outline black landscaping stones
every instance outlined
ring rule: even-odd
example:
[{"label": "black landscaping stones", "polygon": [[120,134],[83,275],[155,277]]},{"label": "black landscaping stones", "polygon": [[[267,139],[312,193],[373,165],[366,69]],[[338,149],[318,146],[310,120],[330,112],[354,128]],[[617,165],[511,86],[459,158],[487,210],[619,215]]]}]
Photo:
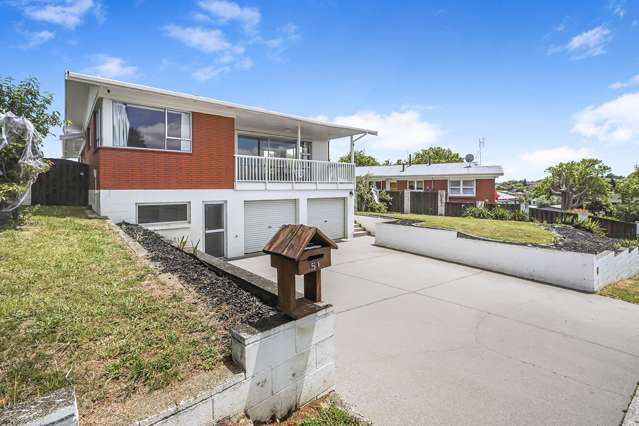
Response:
[{"label": "black landscaping stones", "polygon": [[562,250],[586,253],[595,254],[609,250],[614,250],[615,244],[621,240],[604,236],[599,236],[587,231],[581,230],[568,225],[550,225],[551,230],[560,237],[559,241],[554,244],[554,247]]},{"label": "black landscaping stones", "polygon": [[178,249],[165,240],[159,235],[138,225],[123,222],[118,224],[126,234],[135,240],[148,251],[150,260],[155,263],[159,271],[163,273],[170,273],[195,290],[207,303],[215,320],[225,328],[225,332],[221,337],[223,345],[230,352],[230,330],[241,324],[255,325],[279,313],[276,309],[267,305],[254,295],[241,288],[229,278],[221,276],[194,257]]}]

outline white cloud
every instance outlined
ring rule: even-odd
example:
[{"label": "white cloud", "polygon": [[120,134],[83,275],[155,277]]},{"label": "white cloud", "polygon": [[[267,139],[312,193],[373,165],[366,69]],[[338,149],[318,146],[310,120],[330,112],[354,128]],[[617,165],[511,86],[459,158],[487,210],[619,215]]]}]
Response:
[{"label": "white cloud", "polygon": [[579,112],[573,116],[574,125],[572,129],[572,132],[588,138],[593,138],[606,143],[622,143],[635,142],[639,143],[639,92],[622,95],[608,102],[595,106],[590,106]]},{"label": "white cloud", "polygon": [[524,153],[520,155],[520,159],[526,162],[531,163],[537,166],[542,166],[547,167],[562,162],[577,160],[585,158],[590,158],[594,156],[594,152],[589,148],[577,148],[577,149],[566,146],[555,147],[557,148],[542,149]]},{"label": "white cloud", "polygon": [[207,81],[211,79],[216,78],[228,72],[235,70],[246,70],[251,68],[253,64],[250,58],[245,57],[238,59],[233,59],[232,63],[224,65],[224,62],[217,62],[222,65],[212,65],[196,69],[191,75],[198,81]]},{"label": "white cloud", "polygon": [[625,15],[625,5],[626,1],[624,0],[611,0],[609,3],[609,8],[612,12],[615,15],[620,18],[623,18]]},{"label": "white cloud", "polygon": [[85,68],[83,72],[96,75],[107,78],[128,78],[136,76],[138,72],[138,66],[127,65],[126,61],[120,58],[102,54],[98,54],[93,57],[93,61],[97,64],[93,66]]},{"label": "white cloud", "polygon": [[223,23],[234,21],[239,22],[246,31],[251,32],[255,30],[261,19],[261,15],[259,9],[252,7],[242,7],[234,2],[223,0],[205,0],[198,3],[199,7],[212,15]]},{"label": "white cloud", "polygon": [[97,13],[101,14],[100,4],[96,3],[92,0],[65,0],[67,1],[28,2],[23,12],[30,18],[34,20],[45,22],[62,26],[69,29],[73,29],[81,23],[83,18],[91,9],[95,7]]},{"label": "white cloud", "polygon": [[621,82],[617,82],[610,84],[609,88],[614,89],[620,89],[633,86],[639,86],[639,74],[638,74],[625,81]]},{"label": "white cloud", "polygon": [[[340,116],[328,121],[326,116],[317,117],[317,119],[355,127],[377,130],[379,136],[367,136],[358,144],[357,149],[364,149],[382,161],[386,159],[395,160],[399,158],[405,158],[407,154],[437,143],[444,133],[440,127],[423,119],[420,112],[416,110],[396,111],[387,114],[382,114],[372,111],[361,111],[349,116]],[[348,143],[335,143],[330,145],[334,152],[330,155],[336,158],[348,151]]]},{"label": "white cloud", "polygon": [[282,60],[281,55],[287,50],[291,43],[297,41],[300,37],[297,26],[291,23],[289,23],[277,29],[277,36],[269,39],[257,38],[256,41],[265,45],[269,49],[267,54],[270,58],[278,61]]},{"label": "white cloud", "polygon": [[606,44],[611,40],[611,32],[606,26],[601,25],[572,37],[568,43],[562,46],[551,47],[548,51],[549,54],[553,54],[561,52],[569,52],[572,59],[580,59],[598,56],[606,53],[605,48]]},{"label": "white cloud", "polygon": [[39,46],[55,37],[55,33],[45,30],[41,31],[35,32],[26,32],[25,35],[27,38],[27,42],[21,47],[28,48],[33,48]]},{"label": "white cloud", "polygon": [[231,49],[233,46],[226,39],[223,33],[218,29],[206,29],[199,27],[182,27],[174,25],[168,25],[164,28],[168,35],[180,41],[186,45],[208,53],[217,52]]}]

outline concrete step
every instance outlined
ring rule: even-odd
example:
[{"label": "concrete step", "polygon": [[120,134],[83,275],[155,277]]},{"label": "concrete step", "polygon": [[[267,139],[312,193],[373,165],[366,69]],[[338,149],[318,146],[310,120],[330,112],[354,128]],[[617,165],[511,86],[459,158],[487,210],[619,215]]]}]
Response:
[{"label": "concrete step", "polygon": [[354,231],[353,236],[354,238],[358,237],[371,235],[368,231],[364,230],[360,230],[358,231]]}]

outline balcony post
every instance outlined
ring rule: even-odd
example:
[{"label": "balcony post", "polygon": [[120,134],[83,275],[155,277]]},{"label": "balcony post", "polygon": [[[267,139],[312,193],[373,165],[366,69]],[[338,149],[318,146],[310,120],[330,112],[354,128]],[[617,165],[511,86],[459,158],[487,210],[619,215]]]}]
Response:
[{"label": "balcony post", "polygon": [[301,125],[298,121],[297,131],[296,150],[296,157],[298,160],[301,159]]},{"label": "balcony post", "polygon": [[354,139],[352,134],[350,137],[350,162],[353,163],[354,163]]}]

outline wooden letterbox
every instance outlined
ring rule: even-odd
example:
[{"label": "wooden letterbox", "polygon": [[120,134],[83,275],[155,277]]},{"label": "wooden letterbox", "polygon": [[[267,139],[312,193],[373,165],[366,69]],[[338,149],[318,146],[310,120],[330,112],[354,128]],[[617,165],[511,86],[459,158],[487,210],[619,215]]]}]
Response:
[{"label": "wooden letterbox", "polygon": [[[262,251],[271,255],[271,266],[277,268],[278,286],[278,303],[281,310],[288,315],[294,318],[300,318],[312,312],[311,302],[321,302],[321,269],[331,266],[331,250],[338,248],[335,242],[318,229],[314,227],[303,225],[284,225],[266,245]],[[296,297],[295,282],[295,275],[304,275],[304,298],[298,301]]]}]

